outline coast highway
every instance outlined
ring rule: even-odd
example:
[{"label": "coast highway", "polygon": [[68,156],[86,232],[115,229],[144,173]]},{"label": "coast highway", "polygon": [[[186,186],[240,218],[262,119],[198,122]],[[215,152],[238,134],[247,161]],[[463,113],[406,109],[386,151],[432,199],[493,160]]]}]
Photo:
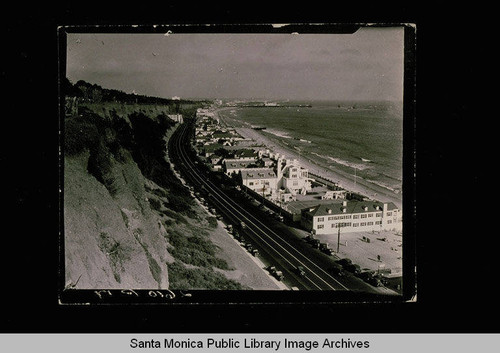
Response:
[{"label": "coast highway", "polygon": [[[290,286],[295,286],[300,289],[313,290],[347,291],[352,290],[375,293],[375,289],[354,276],[347,276],[338,279],[328,271],[328,261],[320,256],[307,256],[312,251],[311,247],[304,243],[301,249],[296,242],[292,244],[287,240],[286,234],[282,234],[275,228],[271,229],[264,219],[253,214],[239,203],[225,191],[223,185],[214,183],[208,176],[193,160],[188,151],[189,142],[189,135],[192,130],[192,126],[188,121],[178,127],[169,140],[169,155],[181,170],[184,178],[190,183],[203,190],[209,200],[215,208],[228,219],[236,225],[245,222],[245,229],[239,229],[241,235],[248,239],[264,258],[284,274],[285,282]],[[301,275],[295,271],[298,266],[302,267],[305,273]]]}]

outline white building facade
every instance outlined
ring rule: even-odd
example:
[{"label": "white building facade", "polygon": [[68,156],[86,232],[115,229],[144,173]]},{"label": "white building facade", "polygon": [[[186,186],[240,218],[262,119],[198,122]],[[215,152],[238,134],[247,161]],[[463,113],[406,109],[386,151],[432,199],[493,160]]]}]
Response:
[{"label": "white building facade", "polygon": [[312,190],[311,180],[308,175],[308,169],[304,168],[300,165],[296,159],[292,160],[286,160],[278,159],[277,170],[277,174],[279,181],[279,187],[284,189],[293,195],[298,194],[305,194]]},{"label": "white building facade", "polygon": [[273,169],[269,168],[249,168],[241,170],[242,185],[243,185],[261,195],[268,196],[275,194],[277,189],[277,184],[278,180],[276,175]]},{"label": "white building facade", "polygon": [[308,230],[316,234],[332,234],[337,233],[339,228],[345,233],[350,232],[396,230],[398,231],[402,229],[402,212],[392,203],[384,203],[376,201],[359,201],[355,200],[347,201],[345,200],[341,202],[320,205],[303,210],[301,216],[301,225]]}]

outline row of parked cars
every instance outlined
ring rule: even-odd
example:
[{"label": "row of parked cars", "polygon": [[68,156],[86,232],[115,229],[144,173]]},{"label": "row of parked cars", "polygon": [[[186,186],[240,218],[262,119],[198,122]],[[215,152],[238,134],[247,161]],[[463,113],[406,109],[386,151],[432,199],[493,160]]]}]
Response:
[{"label": "row of parked cars", "polygon": [[309,235],[305,237],[306,242],[307,242],[314,248],[316,248],[328,255],[333,255],[334,251],[330,248],[328,243],[324,243],[320,242],[320,240],[315,238],[311,235]]},{"label": "row of parked cars", "polygon": [[[254,248],[254,247],[251,243],[246,241],[244,237],[238,232],[238,230],[233,227],[234,226],[230,224],[226,226],[226,228],[230,234],[232,234],[234,238],[240,242],[241,246],[245,248],[248,251],[254,256],[257,256],[259,253],[258,249]],[[241,221],[240,226],[241,229],[245,229],[246,227],[245,223]]]},{"label": "row of parked cars", "polygon": [[344,258],[336,261],[334,266],[331,270],[332,273],[340,276],[345,275],[345,271],[349,272],[358,277],[367,283],[373,286],[378,287],[386,285],[387,281],[384,277],[377,273],[373,271],[362,271],[359,265],[355,264],[348,258]]}]

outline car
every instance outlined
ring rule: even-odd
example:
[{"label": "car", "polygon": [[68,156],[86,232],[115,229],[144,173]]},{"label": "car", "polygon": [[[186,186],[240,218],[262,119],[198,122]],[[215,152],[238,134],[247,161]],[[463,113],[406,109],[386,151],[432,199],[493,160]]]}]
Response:
[{"label": "car", "polygon": [[300,276],[305,276],[305,272],[303,267],[302,266],[298,266],[294,268],[294,271]]},{"label": "car", "polygon": [[278,280],[282,280],[284,277],[282,271],[277,270],[275,266],[269,266],[268,269],[269,273],[273,276]]},{"label": "car", "polygon": [[378,273],[373,275],[374,278],[379,280],[381,285],[382,286],[386,286],[388,283],[389,282],[388,279],[381,274]]},{"label": "car", "polygon": [[366,282],[370,281],[373,277],[373,273],[369,272],[362,272],[358,274],[357,273],[357,278],[358,277]]},{"label": "car", "polygon": [[383,286],[383,284],[381,280],[379,278],[375,277],[372,277],[366,282],[375,287],[379,287]]},{"label": "car", "polygon": [[311,242],[310,242],[313,248],[319,248],[320,244],[320,241],[317,239],[312,239]]},{"label": "car", "polygon": [[355,264],[349,264],[351,265],[344,266],[344,268],[345,270],[350,272],[354,274],[359,274],[361,273],[361,269],[359,265]]},{"label": "car", "polygon": [[304,240],[309,243],[311,243],[313,239],[314,239],[312,235],[308,235],[304,237]]},{"label": "car", "polygon": [[345,268],[346,266],[351,265],[352,265],[352,261],[348,258],[345,258],[338,260],[335,262]]},{"label": "car", "polygon": [[241,221],[240,224],[240,228],[242,229],[246,229],[247,226],[246,226],[245,222]]},{"label": "car", "polygon": [[329,248],[324,249],[322,250],[325,254],[329,255],[333,255],[334,252],[333,249]]},{"label": "car", "polygon": [[330,268],[329,267],[329,272],[332,274],[340,277],[345,276],[345,273],[342,267],[343,266],[337,265]]}]

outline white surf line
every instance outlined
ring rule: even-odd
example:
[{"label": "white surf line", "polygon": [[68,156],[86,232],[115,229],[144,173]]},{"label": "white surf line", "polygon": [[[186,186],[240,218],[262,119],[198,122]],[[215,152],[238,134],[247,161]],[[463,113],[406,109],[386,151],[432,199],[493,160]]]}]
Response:
[{"label": "white surf line", "polygon": [[[259,226],[252,221],[249,217],[253,218],[255,221],[260,223],[255,217],[245,210],[242,209],[248,216],[239,211],[242,208],[230,198],[223,196],[218,192],[214,190],[214,187],[210,186],[208,182],[199,176],[194,170],[188,158],[184,154],[184,153],[180,147],[181,145],[179,140],[178,147],[185,162],[185,164],[191,169],[193,175],[209,188],[222,199],[229,204],[233,204],[233,210],[263,233],[271,233],[286,243],[288,243],[285,240],[273,231],[263,224]],[[321,281],[334,290],[337,290],[318,275],[294,255],[291,253],[275,240],[271,238],[268,238],[271,240],[286,253],[315,275]],[[313,262],[309,260],[312,265],[313,265],[325,275],[333,280],[344,289],[350,290]],[[249,229],[255,234],[271,248],[275,251],[279,252],[252,229]],[[234,216],[238,217],[223,204],[219,201],[220,204]],[[292,266],[295,266],[286,259],[282,258]],[[308,260],[304,255],[299,252],[297,253],[302,256],[307,260]],[[267,229],[265,232],[261,227],[263,227]],[[311,281],[317,288],[317,284]],[[185,134],[185,127],[182,133]]]}]

